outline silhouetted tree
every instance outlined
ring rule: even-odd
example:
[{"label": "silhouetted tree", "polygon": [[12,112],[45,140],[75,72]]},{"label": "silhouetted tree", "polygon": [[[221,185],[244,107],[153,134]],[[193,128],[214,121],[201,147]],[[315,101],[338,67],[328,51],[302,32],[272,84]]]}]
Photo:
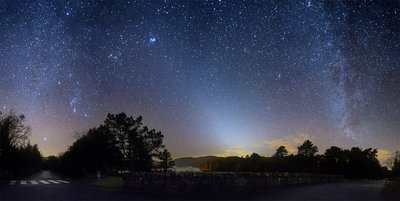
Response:
[{"label": "silhouetted tree", "polygon": [[30,133],[30,128],[24,125],[24,121],[25,119],[24,115],[17,116],[13,111],[8,114],[2,114],[0,111],[0,156],[1,166],[0,164],[1,171],[1,175],[7,175],[11,174],[10,170],[14,168],[12,164],[13,156],[18,148],[24,146],[28,142],[28,138]]},{"label": "silhouetted tree", "polygon": [[333,146],[331,147],[325,151],[324,155],[324,159],[322,162],[322,163],[324,170],[325,173],[334,174],[343,174],[344,169],[343,169],[346,162],[343,152],[344,151],[340,148],[335,146]]},{"label": "silhouetted tree", "polygon": [[348,178],[353,179],[363,178],[368,179],[375,179],[379,178],[383,175],[384,170],[380,165],[377,159],[377,150],[370,148],[363,150],[354,146],[351,150],[344,150],[338,147],[333,146],[325,151],[324,155],[315,155],[317,148],[310,142],[306,142],[302,144],[306,146],[299,146],[300,150],[305,151],[299,153],[307,153],[309,154],[289,155],[285,157],[276,157],[274,153],[274,157],[264,157],[254,153],[250,156],[242,157],[229,157],[216,159],[208,162],[202,165],[203,169],[208,171],[249,172],[286,172],[309,173],[319,173],[343,175]]},{"label": "silhouetted tree", "polygon": [[23,124],[25,119],[24,115],[17,116],[13,111],[8,114],[4,114],[0,112],[0,177],[2,178],[20,176],[26,176],[36,171],[41,167],[42,157],[38,148],[36,144],[32,146],[29,142],[28,138],[30,133],[30,127]]},{"label": "silhouetted tree", "polygon": [[25,117],[24,115],[17,116],[14,112],[10,112],[9,114],[2,114],[0,111],[0,141],[1,155],[3,155],[3,151],[6,151],[16,147],[24,146],[28,142],[28,138],[30,134],[30,127],[24,125]]},{"label": "silhouetted tree", "polygon": [[160,164],[160,168],[164,171],[166,172],[167,171],[170,169],[174,166],[174,162],[169,151],[166,149],[165,149],[159,154]]},{"label": "silhouetted tree", "polygon": [[288,152],[285,146],[281,146],[279,147],[278,147],[274,155],[272,156],[277,157],[284,157],[288,155]]},{"label": "silhouetted tree", "polygon": [[372,179],[379,178],[384,175],[385,171],[381,166],[377,158],[377,150],[370,148],[363,150],[357,147],[354,147],[349,150],[344,150],[340,148],[336,147],[331,147],[325,151],[322,162],[321,172],[325,173],[334,174],[338,174],[346,176],[348,178],[365,178]]},{"label": "silhouetted tree", "polygon": [[117,145],[123,156],[123,160],[127,163],[129,156],[129,141],[128,143],[129,137],[136,137],[134,135],[141,125],[142,118],[140,115],[135,121],[132,117],[128,117],[125,113],[120,113],[118,114],[108,114],[106,119],[104,122],[105,127],[107,128],[109,133],[114,137],[116,145]]},{"label": "silhouetted tree", "polygon": [[313,144],[310,140],[306,140],[301,146],[297,147],[298,149],[298,155],[301,156],[310,157],[315,156],[315,155],[318,151],[318,150],[317,146],[313,145]]},{"label": "silhouetted tree", "polygon": [[133,171],[151,171],[153,167],[153,158],[159,157],[161,150],[165,146],[162,144],[163,136],[160,132],[153,129],[149,130],[147,126],[143,126],[142,117],[135,118],[129,117],[123,112],[118,114],[108,114],[104,124],[97,128],[90,129],[86,135],[81,135],[77,140],[60,158],[66,172],[76,175],[81,175],[100,170],[108,172],[112,170],[125,170],[129,169]]},{"label": "silhouetted tree", "polygon": [[18,147],[13,155],[13,160],[12,164],[14,165],[13,170],[15,171],[15,175],[14,176],[20,177],[24,177],[34,173],[40,170],[41,169],[43,160],[42,161],[42,156],[39,150],[37,145],[32,145],[28,142],[25,146]]},{"label": "silhouetted tree", "polygon": [[82,175],[88,173],[92,173],[101,170],[106,172],[110,172],[120,164],[122,160],[122,156],[120,151],[115,144],[114,137],[110,134],[105,126],[101,126],[98,128],[93,128],[88,131],[86,135],[83,135],[69,147],[68,151],[63,154],[61,158],[62,163],[65,172],[71,175],[77,176]]},{"label": "silhouetted tree", "polygon": [[345,158],[344,171],[344,175],[349,178],[366,178],[371,179],[380,177],[381,173],[382,173],[382,169],[379,162],[377,158],[377,150],[370,148],[363,150],[358,147],[354,147],[349,150],[344,150],[343,153]]},{"label": "silhouetted tree", "polygon": [[241,171],[246,172],[258,172],[262,170],[262,161],[263,157],[256,153],[252,153],[250,156],[246,156],[246,158],[240,163]]},{"label": "silhouetted tree", "polygon": [[111,134],[115,137],[117,144],[123,156],[124,164],[128,166],[131,170],[138,171],[150,171],[152,167],[153,163],[153,157],[157,157],[164,146],[162,143],[163,136],[160,132],[153,129],[149,130],[147,126],[143,126],[142,119],[141,115],[135,119],[129,117],[124,113],[115,114],[108,114],[105,121],[105,125],[108,129]]}]

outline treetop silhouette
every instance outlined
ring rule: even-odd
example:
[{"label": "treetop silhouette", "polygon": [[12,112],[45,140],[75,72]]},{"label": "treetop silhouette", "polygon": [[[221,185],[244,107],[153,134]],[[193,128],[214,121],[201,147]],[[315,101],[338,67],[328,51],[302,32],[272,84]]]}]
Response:
[{"label": "treetop silhouette", "polygon": [[154,129],[150,129],[143,124],[141,116],[134,118],[123,113],[116,114],[108,114],[103,124],[97,128],[93,128],[88,131],[86,135],[81,136],[60,158],[63,165],[66,172],[70,171],[70,174],[79,175],[100,170],[108,172],[129,170],[132,171],[150,171],[154,169],[154,159],[159,158],[165,146],[163,144],[163,136],[161,132]]},{"label": "treetop silhouette", "polygon": [[310,157],[315,156],[315,155],[318,151],[318,147],[314,145],[313,144],[310,140],[306,140],[303,144],[297,147],[298,149],[298,155],[301,156]]},{"label": "treetop silhouette", "polygon": [[288,155],[288,151],[285,146],[279,146],[276,151],[274,155],[272,156],[277,157],[284,157]]}]

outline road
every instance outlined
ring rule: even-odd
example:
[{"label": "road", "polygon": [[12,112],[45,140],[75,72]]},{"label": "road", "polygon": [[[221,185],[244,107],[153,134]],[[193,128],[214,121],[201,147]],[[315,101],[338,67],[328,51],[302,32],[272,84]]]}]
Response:
[{"label": "road", "polygon": [[384,200],[382,192],[384,187],[384,182],[378,181],[345,181],[347,182],[331,183],[316,185],[308,185],[296,187],[287,188],[283,189],[275,189],[271,190],[267,193],[254,197],[253,201],[254,200],[305,200],[334,201],[338,200],[355,201],[363,201]]},{"label": "road", "polygon": [[[51,201],[66,200],[145,200],[151,200],[152,198],[148,196],[139,196],[128,193],[124,193],[121,189],[109,189],[95,186],[91,184],[96,178],[88,179],[76,179],[74,180],[62,178],[48,171],[42,171],[42,172],[22,180],[16,180],[14,184],[13,181],[1,181],[0,188],[0,200],[47,200]],[[67,181],[69,183],[55,183],[50,181],[60,181]]]},{"label": "road", "polygon": [[[10,181],[1,181],[0,186],[0,200],[92,200],[162,200],[166,198],[147,195],[135,194],[119,189],[113,189],[95,186],[91,184],[95,178],[74,180],[60,177],[48,171],[44,171],[23,180],[18,180],[13,183]],[[372,181],[347,181],[339,183],[332,183],[294,187],[279,188],[271,189],[265,192],[256,195],[239,198],[224,198],[227,200],[235,199],[236,200],[329,200],[344,200],[348,201],[355,200],[383,200],[382,190],[384,186],[384,182]],[[179,198],[181,200],[185,200],[185,198]],[[178,198],[172,198],[174,201]]]}]

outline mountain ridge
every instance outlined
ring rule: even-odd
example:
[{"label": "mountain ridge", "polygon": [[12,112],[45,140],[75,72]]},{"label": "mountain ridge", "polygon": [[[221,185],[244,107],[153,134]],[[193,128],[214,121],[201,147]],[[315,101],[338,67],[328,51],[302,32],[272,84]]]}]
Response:
[{"label": "mountain ridge", "polygon": [[204,156],[200,157],[186,157],[178,158],[174,160],[176,166],[181,167],[191,167],[200,168],[200,165],[205,163],[209,161],[215,160],[224,157],[212,156]]}]

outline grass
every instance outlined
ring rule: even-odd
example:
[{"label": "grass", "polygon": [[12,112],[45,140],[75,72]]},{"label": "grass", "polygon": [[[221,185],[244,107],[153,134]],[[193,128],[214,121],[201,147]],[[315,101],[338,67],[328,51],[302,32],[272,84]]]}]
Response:
[{"label": "grass", "polygon": [[102,178],[99,180],[97,180],[94,182],[92,184],[97,186],[109,188],[121,188],[123,184],[122,177],[119,177],[112,176],[108,177]]}]

